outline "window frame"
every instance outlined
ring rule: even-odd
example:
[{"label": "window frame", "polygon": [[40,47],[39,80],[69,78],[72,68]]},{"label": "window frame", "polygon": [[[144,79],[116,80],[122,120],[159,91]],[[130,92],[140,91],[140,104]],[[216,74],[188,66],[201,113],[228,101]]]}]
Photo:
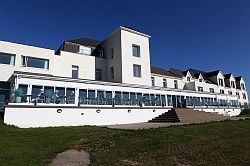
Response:
[{"label": "window frame", "polygon": [[[1,52],[0,53],[0,57],[3,56],[9,56],[10,58],[10,59],[9,63],[1,63],[0,61],[0,65],[8,65],[15,66],[16,55],[14,54],[7,53]],[[13,60],[13,64],[12,62]]]},{"label": "window frame", "polygon": [[[134,64],[133,65],[133,77],[141,78],[142,77],[141,66],[142,65]],[[138,72],[135,72],[136,67],[138,70],[139,68]],[[138,75],[135,74],[138,73]]]},{"label": "window frame", "polygon": [[[132,44],[132,53],[133,57],[141,57],[140,53],[141,51],[140,50],[140,46],[135,44]],[[136,48],[136,54],[138,55],[134,55],[134,48]]]},{"label": "window frame", "polygon": [[[50,60],[48,59],[33,57],[21,55],[23,56],[21,56],[22,60],[22,66],[24,67],[35,68],[40,69],[49,70],[50,66],[49,64]],[[38,60],[43,60],[44,61],[44,65],[42,66],[45,66],[45,62],[47,62],[47,68],[42,67],[44,68],[42,68],[33,66],[28,66],[29,59]]]},{"label": "window frame", "polygon": [[[71,69],[72,73],[72,79],[77,79],[79,78],[79,66],[75,65],[72,65],[72,71]],[[73,71],[77,71],[77,77],[75,78],[73,76]]]}]

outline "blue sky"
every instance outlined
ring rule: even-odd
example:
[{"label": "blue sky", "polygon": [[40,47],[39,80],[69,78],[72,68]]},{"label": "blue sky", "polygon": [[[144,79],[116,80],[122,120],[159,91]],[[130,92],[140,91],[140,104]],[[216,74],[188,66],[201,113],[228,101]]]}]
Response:
[{"label": "blue sky", "polygon": [[119,1],[113,0],[93,0],[89,1],[81,0],[62,1],[56,0],[29,1],[25,0],[19,1],[6,0],[1,2],[0,9],[0,39],[55,49],[57,49],[63,40],[81,37],[87,37],[102,40],[120,25],[131,27],[136,30],[143,32],[152,36],[150,40],[151,56],[151,64],[159,67],[184,69],[191,68],[195,68],[208,71],[220,69],[225,73],[231,72],[235,75],[243,75],[250,87],[250,0],[168,0],[164,1],[156,0],[152,1],[134,0]]}]

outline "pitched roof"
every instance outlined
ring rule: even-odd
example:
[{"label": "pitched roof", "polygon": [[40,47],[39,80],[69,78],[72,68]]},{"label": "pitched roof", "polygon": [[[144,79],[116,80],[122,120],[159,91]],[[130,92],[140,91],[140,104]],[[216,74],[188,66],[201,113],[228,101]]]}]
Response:
[{"label": "pitched roof", "polygon": [[176,77],[176,75],[172,74],[172,73],[165,69],[151,66],[151,73],[162,75],[171,76],[172,77]]},{"label": "pitched roof", "polygon": [[182,78],[182,77],[186,76],[184,72],[183,74],[183,71],[178,69],[170,68],[169,72],[170,70],[170,72],[178,77]]},{"label": "pitched roof", "polygon": [[97,47],[101,42],[97,40],[88,38],[80,38],[76,39],[66,40],[66,42],[69,42],[79,44],[85,46],[93,47]]},{"label": "pitched roof", "polygon": [[232,73],[227,73],[229,74],[224,74],[225,79],[230,79],[230,78],[232,75]]},{"label": "pitched roof", "polygon": [[237,76],[239,77],[235,77],[236,82],[237,81],[240,81],[242,78],[242,76]]},{"label": "pitched roof", "polygon": [[214,71],[208,72],[204,74],[206,77],[218,76],[217,75],[219,74],[220,70],[216,70]]}]

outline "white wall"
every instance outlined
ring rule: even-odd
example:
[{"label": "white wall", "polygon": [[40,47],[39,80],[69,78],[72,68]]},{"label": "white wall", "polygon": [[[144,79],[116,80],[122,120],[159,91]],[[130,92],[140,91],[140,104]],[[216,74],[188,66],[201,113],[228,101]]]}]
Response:
[{"label": "white wall", "polygon": [[97,58],[93,56],[84,55],[73,53],[62,51],[61,51],[60,55],[55,55],[54,58],[55,59],[53,75],[56,76],[67,77],[71,78],[72,76],[72,65],[75,65],[79,67],[79,78],[82,79],[88,79],[95,80],[95,72],[96,68],[99,68],[103,70],[103,80],[106,80],[106,59],[101,58]]},{"label": "white wall", "polygon": [[[145,85],[151,85],[151,75],[150,60],[149,41],[149,37],[147,37],[140,35],[136,33],[133,33],[123,29],[121,29],[121,47],[122,53],[121,51],[122,59],[122,81],[123,83],[127,83]],[[133,64],[140,65],[141,65],[141,76],[140,78],[136,77],[133,76]],[[132,53],[132,45],[134,44],[140,46],[140,57],[134,57]]]},{"label": "white wall", "polygon": [[132,109],[129,114],[128,109],[118,108],[112,109],[114,108],[108,108],[100,109],[100,113],[95,112],[98,109],[88,108],[61,108],[62,112],[60,113],[57,112],[58,108],[19,108],[5,107],[5,114],[4,123],[10,125],[14,125],[22,128],[37,127],[72,126],[95,125],[105,125],[124,124],[146,122],[151,119],[160,115],[165,112],[168,112],[169,109],[155,109],[155,113],[153,109],[144,109],[140,108]]},{"label": "white wall", "polygon": [[[119,29],[115,31],[109,36],[109,37],[102,42],[101,46],[103,47],[105,56],[107,59],[106,66],[107,64],[106,71],[107,79],[108,81],[117,82],[122,82],[122,72],[121,53],[121,33]],[[111,79],[110,70],[111,67],[114,67],[114,79]],[[111,57],[111,48],[113,48],[114,52],[113,59],[109,58]]]},{"label": "white wall", "polygon": [[[14,54],[15,56],[15,64],[13,67],[12,65],[0,64],[0,81],[6,81],[10,78],[14,71],[18,71],[29,72],[47,74],[52,74],[54,66],[53,67],[54,61],[54,50],[46,49],[47,48],[42,48],[20,44],[10,42],[0,41],[0,52],[5,53]],[[49,60],[49,70],[45,69],[34,68],[28,67],[23,67],[21,57],[22,55],[31,57],[47,59]]]}]

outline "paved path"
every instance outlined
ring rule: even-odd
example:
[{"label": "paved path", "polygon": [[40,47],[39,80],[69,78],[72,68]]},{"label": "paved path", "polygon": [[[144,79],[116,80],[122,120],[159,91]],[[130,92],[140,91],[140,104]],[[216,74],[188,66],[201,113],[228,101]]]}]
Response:
[{"label": "paved path", "polygon": [[131,130],[145,129],[156,128],[163,127],[167,127],[175,125],[183,125],[188,123],[149,123],[145,122],[143,123],[139,123],[127,124],[111,125],[109,125],[105,126],[109,128],[120,129],[133,129]]},{"label": "paved path", "polygon": [[90,163],[89,154],[87,152],[81,151],[72,150],[68,150],[66,151],[61,153],[57,155],[57,156],[52,162],[50,165],[51,166],[88,166]]}]

